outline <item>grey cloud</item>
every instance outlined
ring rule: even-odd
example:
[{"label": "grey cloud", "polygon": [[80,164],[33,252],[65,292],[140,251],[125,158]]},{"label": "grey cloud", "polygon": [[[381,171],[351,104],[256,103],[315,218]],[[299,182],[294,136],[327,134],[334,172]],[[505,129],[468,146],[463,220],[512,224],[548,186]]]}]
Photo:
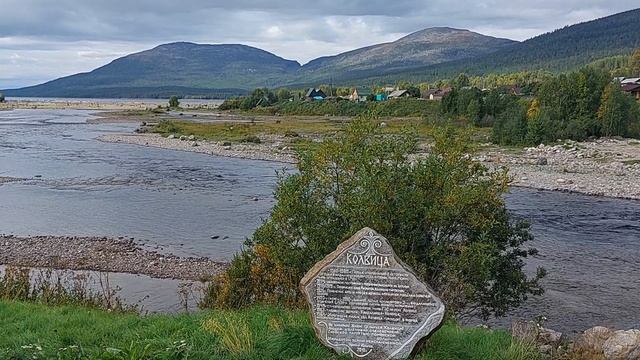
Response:
[{"label": "grey cloud", "polygon": [[317,56],[328,55],[363,46],[395,39],[407,33],[434,26],[447,26],[469,29],[491,35],[522,40],[567,25],[638,7],[637,0],[606,1],[602,0],[542,0],[535,2],[520,0],[487,0],[465,1],[437,0],[363,0],[341,1],[317,0],[312,1],[206,0],[107,0],[2,0],[0,19],[0,83],[21,86],[80,71],[87,71],[119,56],[170,41],[189,41],[205,43],[244,43],[271,51],[283,57],[305,62]]}]

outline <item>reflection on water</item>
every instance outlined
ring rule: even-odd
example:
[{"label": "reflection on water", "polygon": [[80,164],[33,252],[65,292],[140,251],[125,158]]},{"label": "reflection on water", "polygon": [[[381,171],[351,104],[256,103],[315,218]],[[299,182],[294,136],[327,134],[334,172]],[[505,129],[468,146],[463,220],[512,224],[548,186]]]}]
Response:
[{"label": "reflection on water", "polygon": [[[126,304],[136,306],[141,313],[171,312],[190,311],[197,310],[197,304],[201,297],[204,284],[198,282],[167,279],[157,279],[142,275],[103,272],[55,270],[31,269],[30,274],[31,283],[36,283],[47,278],[54,283],[59,279],[68,289],[74,285],[74,278],[82,278],[86,288],[96,294],[106,295],[112,293]],[[4,273],[6,267],[0,264],[0,278]],[[51,274],[47,275],[50,270]]]},{"label": "reflection on water", "polygon": [[[135,126],[128,124],[84,125],[89,113],[85,111],[53,110],[16,110],[0,112],[0,176],[22,177],[30,180],[0,186],[0,232],[22,235],[69,235],[134,236],[137,240],[162,247],[179,255],[209,256],[216,259],[228,259],[268,214],[273,202],[272,195],[277,171],[285,165],[266,162],[216,157],[200,154],[94,141],[94,137],[111,132],[131,132]],[[536,238],[532,244],[540,250],[540,255],[528,260],[527,270],[533,272],[537,266],[544,266],[550,273],[544,282],[547,292],[541,299],[531,299],[508,318],[495,321],[505,326],[514,317],[534,318],[539,315],[546,315],[550,327],[566,331],[581,330],[594,325],[604,324],[624,328],[640,328],[640,202],[514,188],[506,197],[507,206],[516,217],[529,220]],[[155,308],[177,303],[162,296],[164,289],[176,289],[166,281],[134,276],[133,282],[142,295],[156,296]]]}]

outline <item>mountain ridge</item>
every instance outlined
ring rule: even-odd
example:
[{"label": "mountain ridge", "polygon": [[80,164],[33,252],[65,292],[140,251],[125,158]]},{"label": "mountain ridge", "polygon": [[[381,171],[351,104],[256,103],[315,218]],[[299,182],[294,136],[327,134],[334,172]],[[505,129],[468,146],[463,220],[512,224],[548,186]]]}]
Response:
[{"label": "mountain ridge", "polygon": [[320,57],[302,65],[296,61],[286,59],[261,49],[241,44],[197,44],[189,42],[173,42],[119,58],[90,72],[72,75],[29,87],[4,91],[7,96],[128,97],[169,96],[171,90],[182,96],[223,97],[245,93],[254,87],[299,87],[330,83],[338,85],[366,85],[376,83],[391,83],[402,80],[417,82],[449,78],[463,72],[473,75],[529,70],[567,71],[605,57],[627,54],[640,46],[640,32],[636,31],[640,9],[635,9],[561,28],[521,42],[487,36],[467,30],[447,27],[433,27],[414,32],[391,42],[376,44],[334,55]]}]

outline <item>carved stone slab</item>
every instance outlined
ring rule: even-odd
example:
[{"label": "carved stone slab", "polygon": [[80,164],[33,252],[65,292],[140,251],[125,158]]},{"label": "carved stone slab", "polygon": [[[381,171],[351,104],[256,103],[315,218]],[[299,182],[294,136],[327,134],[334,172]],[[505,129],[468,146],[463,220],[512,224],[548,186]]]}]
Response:
[{"label": "carved stone slab", "polygon": [[370,228],[364,228],[315,265],[302,280],[300,286],[310,305],[313,323],[317,336],[327,346],[340,353],[350,354],[353,358],[368,359],[401,359],[409,356],[418,341],[434,332],[441,325],[445,311],[444,305],[431,289],[417,278],[409,267],[398,258],[387,240]]}]

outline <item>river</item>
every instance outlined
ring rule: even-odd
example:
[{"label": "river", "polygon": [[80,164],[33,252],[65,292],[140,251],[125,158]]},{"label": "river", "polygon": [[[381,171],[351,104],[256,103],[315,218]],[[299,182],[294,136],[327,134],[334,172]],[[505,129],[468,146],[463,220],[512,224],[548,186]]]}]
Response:
[{"label": "river", "polygon": [[[95,140],[99,135],[134,131],[135,124],[86,124],[91,112],[79,110],[0,110],[0,175],[28,179],[0,186],[0,233],[23,235],[128,236],[150,247],[179,255],[207,256],[219,260],[228,260],[267,215],[273,204],[272,195],[277,177],[276,172],[284,168],[284,164],[230,158],[122,144],[103,143]],[[531,243],[541,253],[527,262],[528,271],[542,265],[550,272],[544,283],[547,292],[542,297],[528,300],[526,304],[505,318],[493,322],[506,326],[513,318],[545,316],[549,327],[570,332],[601,324],[625,328],[640,326],[640,202],[515,188],[506,197],[507,206],[513,216],[531,222],[535,240]],[[170,299],[178,284],[157,282],[139,276],[113,275],[123,283],[124,297],[135,298],[142,288],[150,295],[142,304],[151,311],[172,311],[178,307]],[[136,293],[126,292],[126,287],[143,282],[149,286],[135,285]]]}]

